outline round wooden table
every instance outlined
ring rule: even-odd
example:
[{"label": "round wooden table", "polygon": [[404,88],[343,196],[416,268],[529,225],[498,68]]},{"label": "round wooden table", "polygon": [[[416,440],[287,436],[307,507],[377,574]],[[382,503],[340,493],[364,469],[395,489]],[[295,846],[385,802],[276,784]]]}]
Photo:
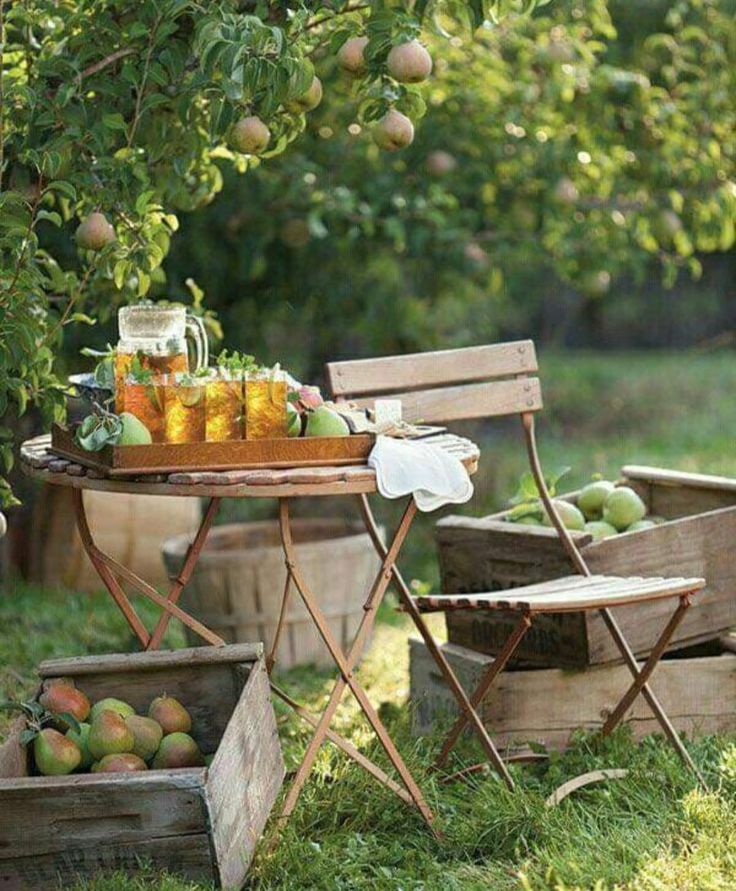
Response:
[{"label": "round wooden table", "polygon": [[[434,820],[427,803],[354,673],[375,622],[377,611],[392,580],[395,585],[403,608],[414,618],[419,616],[408,587],[395,562],[418,509],[411,496],[391,541],[384,542],[367,497],[377,491],[375,472],[365,464],[359,466],[186,472],[107,479],[103,473],[51,454],[49,435],[28,440],[21,446],[20,463],[25,474],[48,484],[71,487],[77,524],[84,549],[103,582],[145,650],[158,649],[172,615],[212,645],[223,646],[225,641],[178,606],[179,595],[193,572],[222,498],[277,498],[279,505],[279,525],[287,572],[279,620],[266,667],[271,671],[292,587],[296,587],[340,673],[322,716],[314,716],[272,683],[273,691],[315,730],[284,803],[280,819],[290,816],[322,742],[328,739],[411,806],[416,807],[431,828]],[[289,502],[292,497],[356,496],[369,535],[382,564],[365,600],[363,615],[354,640],[346,653],[338,643],[299,568],[293,543]],[[83,493],[85,489],[134,494],[209,498],[201,524],[189,547],[178,576],[172,582],[167,596],[101,550],[95,543],[84,509]],[[346,687],[354,695],[400,777],[401,785],[329,727]],[[479,450],[471,441],[451,434],[440,434],[423,440],[456,456],[471,474],[477,469]],[[124,582],[160,606],[163,613],[150,634],[123,589]],[[419,620],[416,625],[434,651],[436,645]]]}]

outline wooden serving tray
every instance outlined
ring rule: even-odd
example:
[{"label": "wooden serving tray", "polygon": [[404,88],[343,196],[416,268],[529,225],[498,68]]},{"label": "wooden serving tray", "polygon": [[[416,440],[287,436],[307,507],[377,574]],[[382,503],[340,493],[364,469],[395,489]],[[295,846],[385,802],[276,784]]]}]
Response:
[{"label": "wooden serving tray", "polygon": [[85,451],[78,446],[69,429],[53,424],[50,452],[84,466],[96,469],[111,477],[195,470],[220,471],[242,469],[336,466],[365,464],[376,438],[371,434],[358,434],[339,437],[313,437],[215,442],[195,442],[183,444],[159,443],[147,445],[121,446],[108,446],[98,452]]}]

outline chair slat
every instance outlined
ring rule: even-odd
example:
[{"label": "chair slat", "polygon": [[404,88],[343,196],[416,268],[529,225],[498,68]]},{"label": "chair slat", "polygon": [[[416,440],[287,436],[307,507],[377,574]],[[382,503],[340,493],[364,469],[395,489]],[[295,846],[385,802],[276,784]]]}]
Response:
[{"label": "chair slat", "polygon": [[534,343],[530,340],[440,351],[330,363],[326,366],[329,384],[334,397],[346,398],[429,388],[536,372],[538,368]]},{"label": "chair slat", "polygon": [[[508,380],[391,394],[402,401],[402,417],[409,422],[437,423],[457,420],[481,418],[536,411],[542,408],[541,386],[538,377]],[[372,407],[376,397],[364,397],[353,400],[359,407]]]},{"label": "chair slat", "polygon": [[605,608],[644,601],[676,596],[697,591],[705,585],[704,580],[699,578],[622,577],[593,576],[589,577],[573,576],[506,591],[463,595],[442,595],[414,599],[422,612],[462,609],[506,609],[539,613],[554,613]]}]

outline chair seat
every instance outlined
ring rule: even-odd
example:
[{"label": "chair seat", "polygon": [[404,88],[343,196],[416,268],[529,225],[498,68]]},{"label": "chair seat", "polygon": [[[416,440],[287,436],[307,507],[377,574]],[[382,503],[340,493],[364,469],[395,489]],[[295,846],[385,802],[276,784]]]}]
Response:
[{"label": "chair seat", "polygon": [[553,613],[591,610],[625,605],[694,593],[706,585],[703,578],[622,577],[595,575],[587,577],[574,575],[541,583],[498,592],[431,596],[413,598],[417,608],[422,612],[450,611],[459,609],[510,610],[534,613]]}]

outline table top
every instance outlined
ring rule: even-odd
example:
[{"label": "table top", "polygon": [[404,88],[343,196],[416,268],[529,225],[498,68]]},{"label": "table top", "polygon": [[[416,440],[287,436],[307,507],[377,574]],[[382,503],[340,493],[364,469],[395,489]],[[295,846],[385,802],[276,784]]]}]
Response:
[{"label": "table top", "polygon": [[[249,497],[254,498],[277,497],[299,497],[358,494],[369,494],[377,491],[375,471],[366,465],[331,467],[184,472],[107,479],[103,473],[55,456],[49,452],[51,438],[48,434],[23,442],[20,452],[21,469],[29,476],[47,483],[77,488],[121,493],[200,497]],[[468,439],[447,433],[422,440],[455,455],[472,475],[476,470],[480,453],[478,447]]]}]

